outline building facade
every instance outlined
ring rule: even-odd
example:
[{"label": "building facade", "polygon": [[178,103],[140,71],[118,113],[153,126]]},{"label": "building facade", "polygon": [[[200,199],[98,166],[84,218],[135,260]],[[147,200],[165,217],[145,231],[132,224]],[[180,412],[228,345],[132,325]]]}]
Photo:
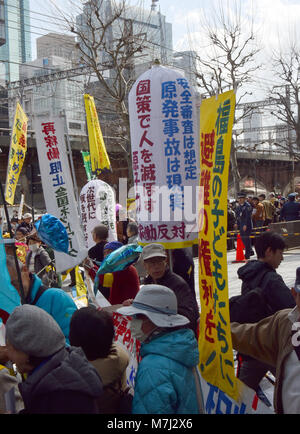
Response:
[{"label": "building facade", "polygon": [[0,8],[2,15],[2,25],[4,21],[5,35],[5,43],[0,48],[0,63],[1,67],[0,72],[2,86],[6,81],[11,82],[19,80],[19,68],[20,64],[31,61],[31,45],[30,22],[30,0],[4,0],[1,5],[5,7]]}]

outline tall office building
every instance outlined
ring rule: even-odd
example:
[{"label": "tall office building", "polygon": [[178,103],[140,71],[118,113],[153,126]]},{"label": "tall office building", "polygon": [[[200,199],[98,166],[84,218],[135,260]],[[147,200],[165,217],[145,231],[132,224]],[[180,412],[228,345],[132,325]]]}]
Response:
[{"label": "tall office building", "polygon": [[[30,23],[30,11],[29,0],[5,0],[0,2],[0,23],[3,16],[3,20],[5,29],[5,43],[0,48],[0,75],[2,84],[6,81],[12,82],[19,80],[19,65],[31,60],[31,46]],[[1,18],[1,13],[3,14]]]},{"label": "tall office building", "polygon": [[[105,44],[109,49],[113,49],[119,41],[124,37],[128,41],[123,50],[130,49],[130,41],[134,41],[138,44],[143,42],[144,47],[141,53],[136,53],[131,61],[131,68],[135,77],[144,72],[155,59],[159,59],[163,65],[171,64],[173,55],[172,36],[172,24],[166,21],[166,17],[156,10],[155,0],[152,4],[151,10],[145,8],[128,5],[119,17],[115,19],[113,17],[117,16],[116,10],[119,6],[118,1],[114,2],[111,0],[99,0],[97,14],[95,14],[95,2],[87,1],[84,5],[82,14],[77,16],[77,26],[87,39],[92,39],[98,32],[93,33],[89,24],[91,21],[96,29],[97,21],[96,15],[100,16],[104,23],[112,21],[112,24],[107,29],[104,36]],[[100,44],[97,55],[99,64],[110,64],[110,56],[107,52],[103,50],[103,44]],[[82,49],[89,54],[89,49],[82,44]]]}]

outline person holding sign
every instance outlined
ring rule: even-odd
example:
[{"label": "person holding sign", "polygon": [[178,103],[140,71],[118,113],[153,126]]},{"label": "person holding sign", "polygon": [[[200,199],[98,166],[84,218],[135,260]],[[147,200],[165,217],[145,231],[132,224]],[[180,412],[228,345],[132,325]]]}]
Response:
[{"label": "person holding sign", "polygon": [[132,414],[198,414],[198,408],[196,386],[194,380],[194,372],[199,360],[199,355],[197,342],[193,333],[190,329],[184,328],[189,322],[188,318],[178,313],[177,300],[173,291],[165,286],[150,284],[142,287],[130,306],[120,308],[116,311],[123,315],[132,317],[130,327],[132,335],[141,342],[140,354],[142,359],[139,364],[136,378],[132,410]]},{"label": "person holding sign", "polygon": [[291,291],[297,306],[289,309],[283,309],[270,316],[256,323],[250,324],[239,324],[235,322],[231,323],[231,328],[233,348],[258,360],[262,363],[272,365],[276,371],[276,378],[274,392],[274,407],[277,414],[300,414],[300,391],[299,386],[300,362],[300,267],[296,271],[296,277],[295,284]]},{"label": "person holding sign", "polygon": [[[42,284],[41,279],[33,273],[29,272],[28,268],[19,261],[19,264],[26,303],[29,304],[38,306],[50,314],[56,321],[59,325],[69,345],[69,326],[72,315],[77,308],[76,305],[72,299],[66,292],[59,288],[48,288]],[[11,282],[18,292],[20,293],[20,285],[15,264],[14,257],[7,255],[6,258],[7,268],[10,276]]]},{"label": "person holding sign", "polygon": [[149,284],[153,283],[165,286],[173,290],[177,298],[178,308],[178,313],[188,318],[190,322],[188,326],[190,328],[194,331],[196,337],[198,334],[199,310],[195,294],[184,279],[170,270],[167,264],[167,255],[163,245],[152,243],[154,244],[149,244],[144,247],[141,256],[145,269],[148,275],[145,280],[144,284]]}]

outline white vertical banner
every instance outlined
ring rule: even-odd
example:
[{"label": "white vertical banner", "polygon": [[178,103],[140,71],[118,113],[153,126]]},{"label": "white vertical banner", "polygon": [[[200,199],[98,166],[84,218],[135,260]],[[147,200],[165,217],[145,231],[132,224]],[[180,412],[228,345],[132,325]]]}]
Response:
[{"label": "white vertical banner", "polygon": [[58,218],[64,225],[67,231],[69,239],[69,249],[68,254],[55,251],[56,272],[61,272],[74,267],[83,261],[87,256],[87,250],[85,246],[83,232],[80,223],[70,170],[65,145],[65,136],[64,138],[65,124],[63,118],[46,116],[35,118],[34,127],[36,134],[36,143],[44,195],[47,212]]},{"label": "white vertical banner", "polygon": [[136,210],[139,227],[139,240],[143,245],[148,243],[157,242],[161,243],[167,248],[178,248],[190,246],[198,241],[197,217],[199,165],[198,127],[195,93],[188,81],[182,74],[175,70],[160,66],[154,66],[139,77],[132,88],[129,95],[129,110],[132,152],[132,161],[136,200]]},{"label": "white vertical banner", "polygon": [[96,179],[88,182],[82,189],[80,193],[80,208],[81,220],[84,233],[85,242],[88,249],[89,249],[95,245],[91,233],[95,226],[101,224],[105,224],[108,228],[108,242],[117,240],[116,221],[116,214],[115,210],[116,206],[115,198],[113,189],[108,184],[101,180]]}]

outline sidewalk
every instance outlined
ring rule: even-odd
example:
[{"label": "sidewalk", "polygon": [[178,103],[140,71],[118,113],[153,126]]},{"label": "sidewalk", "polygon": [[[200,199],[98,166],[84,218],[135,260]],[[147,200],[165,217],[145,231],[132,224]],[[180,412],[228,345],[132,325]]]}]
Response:
[{"label": "sidewalk", "polygon": [[[296,274],[296,269],[300,264],[300,248],[294,248],[296,249],[291,249],[284,252],[284,259],[279,267],[276,271],[281,275],[284,281],[288,287],[292,287],[294,285]],[[236,258],[236,254],[235,250],[233,250],[228,252],[227,256],[228,272],[228,279],[229,297],[240,294],[241,285],[241,281],[237,275],[237,270],[245,263],[231,263]],[[198,265],[198,258],[194,258],[195,268],[195,285],[197,300],[200,308],[200,306],[198,275],[199,266]],[[256,259],[256,255],[251,257],[251,259]]]}]

